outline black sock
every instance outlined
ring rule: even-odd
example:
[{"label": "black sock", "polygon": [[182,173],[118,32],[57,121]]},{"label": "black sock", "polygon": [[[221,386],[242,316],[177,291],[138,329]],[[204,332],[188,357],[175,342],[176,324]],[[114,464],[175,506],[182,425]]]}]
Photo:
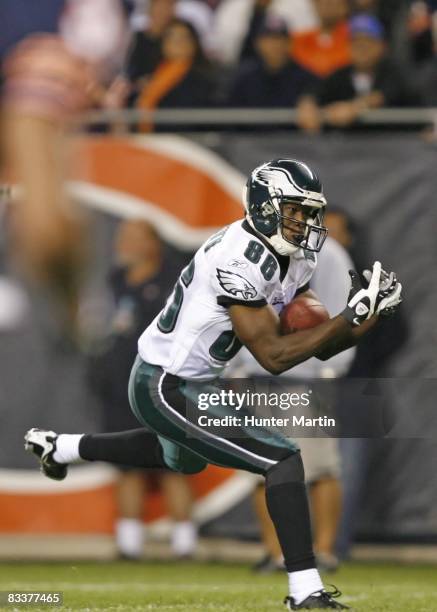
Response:
[{"label": "black sock", "polygon": [[301,482],[288,482],[266,487],[266,496],[267,506],[272,520],[274,524],[284,557],[285,566],[288,572],[292,572],[315,568],[316,564],[313,551],[309,508],[305,484]]},{"label": "black sock", "polygon": [[87,434],[82,437],[79,444],[79,451],[80,457],[88,461],[101,461],[133,467],[146,468],[168,468],[164,462],[162,448],[159,442],[157,435],[143,428],[123,432],[104,434]]}]

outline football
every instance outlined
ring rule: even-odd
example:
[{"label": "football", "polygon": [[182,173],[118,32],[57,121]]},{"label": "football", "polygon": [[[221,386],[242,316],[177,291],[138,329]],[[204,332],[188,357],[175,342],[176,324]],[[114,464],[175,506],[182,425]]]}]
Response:
[{"label": "football", "polygon": [[289,334],[301,330],[309,329],[317,326],[326,321],[330,318],[329,314],[325,307],[315,298],[301,296],[295,299],[285,305],[280,314],[280,326],[282,334]]}]

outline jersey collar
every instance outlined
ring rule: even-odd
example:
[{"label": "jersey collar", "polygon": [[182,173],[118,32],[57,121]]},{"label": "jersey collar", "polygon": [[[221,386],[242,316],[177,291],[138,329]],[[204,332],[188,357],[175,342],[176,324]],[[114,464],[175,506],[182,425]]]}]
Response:
[{"label": "jersey collar", "polygon": [[253,229],[246,219],[244,219],[241,225],[244,230],[255,237],[262,242],[265,247],[272,253],[278,262],[280,270],[280,281],[283,281],[287,273],[290,263],[290,256],[286,256],[278,254],[268,242],[258,233]]}]

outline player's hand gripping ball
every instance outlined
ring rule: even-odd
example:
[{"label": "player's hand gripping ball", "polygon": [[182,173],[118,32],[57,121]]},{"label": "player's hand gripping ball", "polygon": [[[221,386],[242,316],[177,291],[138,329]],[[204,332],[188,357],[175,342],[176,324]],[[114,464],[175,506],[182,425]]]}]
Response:
[{"label": "player's hand gripping ball", "polygon": [[323,305],[316,299],[311,297],[303,296],[295,299],[285,305],[280,314],[280,325],[281,333],[285,335],[299,331],[313,328],[330,319],[329,313]]}]

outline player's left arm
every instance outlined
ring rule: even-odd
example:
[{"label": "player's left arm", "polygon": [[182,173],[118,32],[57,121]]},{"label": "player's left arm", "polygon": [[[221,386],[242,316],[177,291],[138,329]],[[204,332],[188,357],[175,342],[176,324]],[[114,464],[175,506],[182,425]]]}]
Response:
[{"label": "player's left arm", "polygon": [[[319,360],[326,361],[335,355],[356,345],[364,335],[365,335],[375,326],[378,321],[379,316],[373,315],[370,319],[353,328],[349,337],[341,336],[332,340],[329,346],[325,348],[322,352],[315,355]],[[314,299],[321,303],[321,300],[314,290],[309,289],[298,293],[300,297],[306,297]]]}]

